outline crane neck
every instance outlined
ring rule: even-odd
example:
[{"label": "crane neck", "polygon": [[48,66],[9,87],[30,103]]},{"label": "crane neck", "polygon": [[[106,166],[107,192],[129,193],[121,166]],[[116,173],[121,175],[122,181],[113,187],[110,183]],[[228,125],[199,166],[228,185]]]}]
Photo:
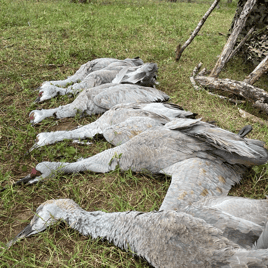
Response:
[{"label": "crane neck", "polygon": [[140,232],[133,231],[140,226],[135,226],[135,221],[136,217],[140,215],[144,215],[144,213],[134,211],[128,212],[120,212],[106,213],[101,211],[89,212],[84,210],[76,204],[71,200],[63,200],[64,202],[57,204],[57,209],[51,213],[53,217],[58,220],[63,220],[72,228],[76,230],[80,233],[85,236],[91,236],[92,238],[96,238],[100,237],[114,243],[117,246],[123,249],[128,250],[135,252],[139,251],[138,246],[141,238],[139,238]]}]

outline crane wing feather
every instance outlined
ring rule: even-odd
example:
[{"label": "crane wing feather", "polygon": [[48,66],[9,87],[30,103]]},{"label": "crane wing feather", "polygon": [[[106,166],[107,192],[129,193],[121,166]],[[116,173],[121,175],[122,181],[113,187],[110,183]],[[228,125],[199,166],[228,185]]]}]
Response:
[{"label": "crane wing feather", "polygon": [[179,130],[186,134],[197,138],[217,148],[218,149],[226,151],[230,153],[235,153],[239,155],[244,157],[256,159],[263,158],[267,158],[267,152],[264,147],[262,143],[257,143],[253,140],[243,138],[236,134],[213,125],[205,122],[199,121],[202,119],[188,119],[180,118],[173,120],[166,125],[167,128],[175,130]]},{"label": "crane wing feather", "polygon": [[167,101],[169,98],[169,96],[163,92],[154,88],[138,86],[137,85],[123,84],[125,85],[117,85],[99,93],[93,100],[95,104],[105,109],[110,109],[115,105],[119,103],[124,103],[135,102],[133,103],[146,102]]},{"label": "crane wing feather", "polygon": [[236,217],[242,218],[246,220],[251,221],[259,225],[263,226],[268,219],[268,199],[254,199],[232,196],[224,196],[220,197],[209,197],[202,199],[195,204],[200,205],[219,209],[223,211]]},{"label": "crane wing feather", "polygon": [[191,158],[177,163],[162,170],[162,172],[172,176],[172,180],[170,186],[162,204],[160,210],[179,209],[191,204],[207,196],[226,196],[233,185],[241,180],[241,174],[233,168],[221,162],[219,162],[197,158]]}]

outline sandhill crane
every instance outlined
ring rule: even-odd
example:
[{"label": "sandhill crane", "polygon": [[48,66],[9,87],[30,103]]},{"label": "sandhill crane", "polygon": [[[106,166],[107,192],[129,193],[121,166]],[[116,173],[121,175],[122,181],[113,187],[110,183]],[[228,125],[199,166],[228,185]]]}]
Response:
[{"label": "sandhill crane", "polygon": [[58,118],[74,117],[78,111],[82,114],[90,115],[103,113],[111,108],[115,105],[121,103],[138,102],[149,102],[166,101],[170,98],[167,94],[154,88],[141,86],[133,84],[118,84],[108,83],[82,91],[72,103],[62,106],[56,108],[50,109],[35,110],[30,113],[30,121],[33,125],[39,123],[44,119],[48,117],[54,116]]},{"label": "sandhill crane", "polygon": [[[184,211],[164,210],[157,212],[148,212],[144,213],[135,211],[106,213],[101,211],[87,212],[77,205],[73,200],[67,199],[60,199],[46,201],[37,208],[36,213],[29,225],[12,240],[7,244],[7,248],[11,246],[19,239],[33,235],[45,230],[49,226],[60,220],[64,221],[72,228],[76,230],[85,236],[90,236],[94,238],[100,237],[114,243],[118,247],[133,252],[138,256],[144,258],[155,267],[167,268],[180,267],[268,267],[267,235],[268,231],[268,224],[263,231],[255,224],[220,211],[220,210],[199,206],[186,207]],[[253,249],[249,249],[248,242],[252,237],[261,232],[260,237]],[[232,241],[229,237],[238,242]],[[266,244],[261,243],[266,240]]]},{"label": "sandhill crane", "polygon": [[[39,92],[39,95],[35,102],[41,102],[49,99],[54,97],[59,94],[61,95],[77,93],[80,90],[100,85],[105,83],[109,83],[113,81],[120,70],[125,69],[125,71],[129,67],[134,67],[143,65],[143,61],[137,57],[138,58],[121,60],[110,58],[101,58],[90,61],[82,65],[76,73],[65,80],[51,81],[46,81],[38,88]],[[152,67],[157,69],[157,65],[149,65]],[[154,72],[150,79],[154,79],[155,74]]]},{"label": "sandhill crane", "polygon": [[[242,205],[235,209],[227,209],[222,198],[219,202],[208,198],[220,198],[228,193],[229,189],[235,182],[239,182],[245,167],[264,163],[268,160],[268,155],[261,141],[242,138],[243,134],[237,135],[196,119],[179,118],[169,121],[165,126],[146,131],[136,136],[120,146],[107,150],[92,157],[73,163],[43,162],[37,165],[30,175],[18,182],[33,183],[52,176],[55,171],[69,173],[82,171],[107,172],[119,165],[122,170],[132,169],[133,171],[148,170],[154,173],[164,173],[172,176],[171,184],[159,212],[123,212],[105,213],[100,211],[88,212],[82,209],[70,199],[50,200],[40,206],[30,224],[12,240],[8,243],[8,247],[15,243],[18,239],[32,235],[44,230],[50,225],[59,220],[65,220],[70,226],[84,235],[90,235],[94,238],[99,237],[105,238],[121,248],[131,251],[144,258],[155,267],[229,267],[251,265],[251,267],[264,267],[268,265],[268,251],[261,248],[267,248],[268,226],[262,224],[267,215],[257,222],[251,221],[237,214]],[[266,212],[267,206],[265,203],[257,203],[252,209]],[[264,210],[258,208],[265,204]],[[207,201],[202,200],[207,195]],[[243,201],[246,207],[248,201]],[[253,245],[254,250],[250,249]]]},{"label": "sandhill crane", "polygon": [[[200,196],[215,195],[226,195],[233,184],[239,182],[246,167],[263,164],[267,161],[268,155],[263,142],[244,138],[237,135],[196,119],[179,118],[169,122],[163,127],[157,127],[151,130],[147,130],[136,136],[120,146],[104,151],[94,156],[79,161],[74,163],[50,162],[44,162],[40,163],[32,170],[31,174],[20,180],[15,184],[27,183],[31,184],[53,176],[57,170],[66,173],[89,171],[101,173],[105,173],[115,169],[117,165],[123,170],[141,171],[145,170],[155,173],[163,173],[172,176],[172,181],[165,199],[160,209],[166,209],[166,206],[179,208],[180,204],[190,204],[195,201],[199,200]],[[199,132],[203,126],[203,131]]]},{"label": "sandhill crane", "polygon": [[36,142],[30,150],[31,151],[36,148],[67,139],[71,139],[76,140],[94,137],[97,134],[103,134],[107,141],[115,145],[122,144],[134,136],[150,128],[163,125],[170,121],[170,119],[177,117],[195,118],[196,114],[184,110],[178,105],[167,103],[131,103],[129,104],[120,104],[116,105],[106,112],[98,119],[92,123],[75,129],[70,131],[60,131],[39,133],[36,138]]}]

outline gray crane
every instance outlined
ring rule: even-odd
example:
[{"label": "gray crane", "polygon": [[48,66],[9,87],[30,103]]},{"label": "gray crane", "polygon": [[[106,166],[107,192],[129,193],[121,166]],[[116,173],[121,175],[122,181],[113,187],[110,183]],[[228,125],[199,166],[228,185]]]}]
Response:
[{"label": "gray crane", "polygon": [[[88,212],[79,207],[72,199],[59,199],[46,201],[38,207],[34,216],[29,225],[6,245],[11,247],[17,240],[41,232],[58,221],[64,221],[71,227],[85,236],[106,239],[122,249],[130,250],[140,257],[144,258],[155,267],[163,268],[184,267],[230,267],[268,267],[268,227],[267,223],[262,229],[258,224],[231,215],[215,208],[195,205],[185,207],[182,211],[176,210],[164,210],[156,212],[139,212],[135,211],[107,213],[100,211]],[[262,203],[255,203],[251,210],[262,210]],[[248,199],[243,199],[243,203],[252,202]],[[257,239],[257,243],[252,246],[253,239]]]},{"label": "gray crane", "polygon": [[98,114],[103,113],[111,108],[117,104],[134,102],[138,103],[143,102],[161,102],[169,100],[169,96],[163,92],[154,88],[141,86],[134,84],[118,84],[108,83],[102,85],[91,88],[86,89],[80,93],[77,97],[72,103],[62,106],[55,108],[49,109],[35,110],[30,113],[30,121],[33,125],[38,123],[48,117],[54,116],[58,118],[74,117],[78,112],[82,115],[87,115]]},{"label": "gray crane", "polygon": [[[43,162],[37,165],[30,174],[18,183],[33,183],[52,176],[54,172],[59,171],[69,173],[82,171],[107,172],[114,169],[118,165],[123,170],[132,169],[133,171],[148,170],[154,173],[164,173],[172,176],[172,181],[159,212],[121,212],[107,213],[99,211],[93,212],[87,212],[70,199],[50,200],[40,206],[30,224],[12,240],[7,244],[8,248],[19,239],[42,231],[59,220],[63,220],[73,228],[84,235],[90,235],[94,238],[101,237],[113,242],[118,247],[135,252],[138,256],[143,257],[151,264],[156,267],[247,267],[266,267],[268,263],[268,225],[263,223],[267,220],[267,201],[256,200],[254,204],[251,200],[246,199],[240,200],[225,197],[233,184],[239,182],[246,167],[258,164],[263,164],[268,160],[268,155],[263,142],[240,137],[246,134],[237,135],[196,119],[179,118],[170,121],[161,127],[145,131],[119,146],[105,151],[89,158],[73,163]],[[247,217],[238,213],[243,207],[247,207]],[[252,221],[257,210],[264,215]]]},{"label": "gray crane", "polygon": [[190,204],[195,201],[199,200],[200,196],[215,195],[221,196],[227,194],[233,184],[239,182],[246,167],[263,164],[267,162],[268,157],[267,150],[263,147],[264,143],[258,140],[254,140],[243,138],[239,135],[227,131],[205,122],[203,122],[198,119],[178,118],[169,122],[164,126],[145,131],[119,146],[102,152],[94,156],[73,163],[51,162],[42,162],[37,165],[28,176],[16,182],[16,184],[26,183],[31,184],[37,182],[55,175],[56,170],[65,173],[88,171],[101,173],[105,173],[115,169],[118,164],[121,170],[141,171],[146,170],[152,173],[162,173],[172,176],[172,181],[165,199],[162,205],[161,209],[174,206],[178,208],[180,204]]},{"label": "gray crane", "polygon": [[[120,60],[111,58],[101,58],[90,61],[82,65],[77,72],[73,75],[64,80],[52,81],[47,81],[42,84],[37,90],[39,90],[39,95],[35,102],[42,102],[52,98],[59,94],[61,95],[72,94],[76,93],[84,89],[89,88],[103,84],[112,82],[121,70],[124,69],[124,73],[126,74],[126,70],[131,67],[137,67],[144,64],[142,60],[137,57],[133,59],[128,58],[124,60]],[[152,82],[156,74],[153,74],[153,76],[150,76]],[[157,72],[157,65],[151,65],[151,67],[156,68]],[[129,72],[134,72],[130,68]],[[137,71],[137,68],[133,69]],[[134,74],[137,75],[137,73]]]},{"label": "gray crane", "polygon": [[31,151],[42,146],[51,144],[67,139],[72,139],[76,141],[82,139],[91,138],[98,134],[103,134],[107,141],[116,146],[122,144],[127,141],[132,137],[150,128],[163,125],[167,123],[172,119],[176,117],[191,118],[195,118],[196,114],[184,110],[179,106],[175,104],[165,103],[129,103],[125,104],[119,104],[114,106],[103,114],[99,119],[92,123],[69,131],[60,131],[39,133],[36,138],[36,142],[32,148],[28,151]]}]

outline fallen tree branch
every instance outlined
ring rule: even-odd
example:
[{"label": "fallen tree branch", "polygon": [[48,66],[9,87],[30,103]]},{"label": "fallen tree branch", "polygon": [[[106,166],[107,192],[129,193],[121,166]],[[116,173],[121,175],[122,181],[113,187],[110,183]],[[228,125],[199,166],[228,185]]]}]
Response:
[{"label": "fallen tree branch", "polygon": [[253,106],[259,108],[267,113],[268,113],[268,92],[260,88],[255,87],[243,81],[237,81],[229,79],[221,79],[213,77],[199,76],[197,76],[193,79],[201,85],[201,86],[219,90],[227,91],[240,96],[254,103]]},{"label": "fallen tree branch", "polygon": [[200,83],[203,87],[207,87],[213,89],[221,90],[225,91],[230,92],[243,97],[248,100],[256,102],[256,101],[261,100],[268,103],[268,92],[260,88],[255,87],[249,84],[242,81],[238,81],[229,79],[221,79],[213,77],[200,76],[196,76],[195,79],[198,83]]},{"label": "fallen tree branch", "polygon": [[254,30],[254,27],[252,27],[248,32],[246,35],[237,46],[232,52],[229,56],[227,60],[226,59],[226,63],[235,55],[244,44],[250,36]]},{"label": "fallen tree branch", "polygon": [[252,85],[253,84],[265,73],[268,71],[268,54],[255,69],[245,78],[243,82],[247,83]]},{"label": "fallen tree branch", "polygon": [[207,94],[217,97],[221,99],[224,99],[236,104],[238,104],[245,103],[245,101],[241,100],[237,100],[220,95],[216,94],[215,94],[205,90],[197,85],[194,79],[195,78],[191,76],[190,79],[191,82],[195,90],[199,91],[200,90],[204,90]]},{"label": "fallen tree branch", "polygon": [[177,48],[176,52],[176,56],[175,60],[178,61],[179,61],[182,54],[185,49],[193,40],[198,33],[208,17],[213,10],[218,4],[220,0],[215,0],[203,17],[200,21],[195,29],[189,38],[183,45],[184,46],[178,45]]},{"label": "fallen tree branch", "polygon": [[219,58],[210,74],[211,77],[217,77],[221,71],[228,60],[228,59],[230,55],[233,50],[235,44],[239,34],[244,26],[247,18],[249,15],[256,2],[256,0],[247,0],[247,1],[244,6],[240,16],[237,20],[234,25],[233,30],[226,43],[221,53]]},{"label": "fallen tree branch", "polygon": [[[202,65],[202,62],[201,62],[193,69],[192,76],[191,75],[190,80],[195,90],[200,91],[198,90],[203,90],[205,89],[200,87],[196,84],[195,80],[196,75],[197,77],[197,72],[199,76],[200,74],[205,72],[206,70],[205,68],[198,73]],[[207,93],[207,94],[218,97],[222,99],[225,99],[233,103],[245,103],[245,101],[236,100],[223,96],[216,94],[210,92],[205,90]]]},{"label": "fallen tree branch", "polygon": [[268,126],[268,122],[261,119],[243,110],[239,108],[238,109],[240,114],[242,118],[248,119],[255,123],[258,123],[265,126]]}]

